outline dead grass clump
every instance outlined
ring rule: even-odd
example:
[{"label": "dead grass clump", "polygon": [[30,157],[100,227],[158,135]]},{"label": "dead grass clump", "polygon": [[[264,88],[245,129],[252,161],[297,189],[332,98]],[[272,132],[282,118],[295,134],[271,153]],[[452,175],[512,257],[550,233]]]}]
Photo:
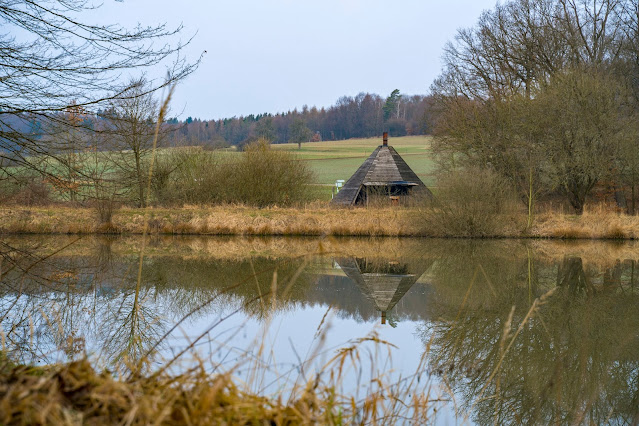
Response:
[{"label": "dead grass clump", "polygon": [[436,410],[429,394],[430,385],[415,379],[424,367],[421,363],[414,377],[405,378],[396,384],[388,383],[383,373],[378,377],[373,377],[363,395],[344,395],[340,391],[345,375],[349,374],[351,362],[361,360],[360,348],[370,344],[390,349],[389,344],[373,333],[365,338],[357,339],[338,351],[324,366],[321,373],[304,375],[285,393],[290,395],[286,400],[280,395],[274,398],[258,395],[236,385],[231,372],[211,375],[201,364],[177,376],[171,376],[163,370],[152,374],[136,373],[125,379],[116,379],[109,373],[98,374],[86,360],[42,368],[15,366],[4,360],[0,367],[0,423],[5,424],[271,424],[392,424],[409,418],[414,422],[425,422]]},{"label": "dead grass clump", "polygon": [[555,238],[588,238],[611,239],[635,239],[639,237],[639,217],[621,214],[616,209],[601,205],[595,205],[587,208],[582,215],[569,215],[548,211],[538,216],[537,222],[531,231],[531,235],[544,237],[549,236]]},{"label": "dead grass clump", "polygon": [[[203,371],[178,377],[140,378],[124,381],[116,380],[108,374],[97,374],[87,361],[78,361],[65,366],[57,366],[39,370],[21,366],[5,369],[0,376],[0,423],[5,424],[186,424],[293,424],[319,419],[312,403],[302,407],[284,407],[277,401],[273,402],[261,397],[240,392],[227,375],[210,376]],[[297,404],[305,405],[303,400]]]},{"label": "dead grass clump", "polygon": [[187,222],[187,223],[181,222],[183,223],[178,223],[172,226],[172,233],[175,234],[195,234],[196,232],[196,228],[194,228],[192,224]]},{"label": "dead grass clump", "polygon": [[108,223],[103,223],[99,225],[95,228],[95,232],[99,234],[119,234],[123,231],[120,228],[111,222],[106,222]]},{"label": "dead grass clump", "polygon": [[584,232],[584,230],[576,226],[572,226],[569,224],[565,224],[567,225],[557,227],[552,229],[549,236],[553,238],[568,239],[576,239],[587,238],[590,236]]},{"label": "dead grass clump", "polygon": [[331,228],[330,235],[339,236],[343,236],[350,235],[350,231],[347,227],[343,226],[334,226],[332,227]]},{"label": "dead grass clump", "polygon": [[627,239],[628,237],[627,233],[626,232],[623,228],[618,225],[613,224],[611,227],[609,227],[604,238],[613,239]]},{"label": "dead grass clump", "polygon": [[234,235],[238,232],[232,228],[227,226],[221,225],[216,225],[215,227],[211,228],[210,229],[211,233],[215,235]]},{"label": "dead grass clump", "polygon": [[258,229],[256,233],[256,235],[272,235],[276,234],[273,229],[269,224],[262,224]]}]

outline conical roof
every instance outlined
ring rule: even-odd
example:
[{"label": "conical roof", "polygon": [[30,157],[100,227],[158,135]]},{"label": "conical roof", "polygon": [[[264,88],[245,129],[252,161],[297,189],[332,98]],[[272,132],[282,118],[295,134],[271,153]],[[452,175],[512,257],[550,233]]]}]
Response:
[{"label": "conical roof", "polygon": [[432,261],[423,261],[412,263],[398,264],[393,268],[389,268],[388,262],[370,262],[366,259],[344,258],[337,258],[336,262],[347,276],[355,282],[365,296],[370,300],[377,310],[383,312],[390,311],[432,264]]},{"label": "conical roof", "polygon": [[429,198],[433,195],[392,146],[380,145],[364,162],[345,184],[338,193],[332,200],[333,204],[350,205],[355,204],[363,186],[399,186],[414,187],[424,192]]}]

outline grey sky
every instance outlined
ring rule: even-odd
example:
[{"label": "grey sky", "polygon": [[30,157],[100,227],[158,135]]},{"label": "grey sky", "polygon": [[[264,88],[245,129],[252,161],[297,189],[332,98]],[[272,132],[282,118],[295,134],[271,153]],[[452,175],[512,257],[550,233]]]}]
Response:
[{"label": "grey sky", "polygon": [[368,92],[387,96],[395,87],[408,94],[425,94],[440,70],[442,49],[446,41],[453,38],[457,28],[474,25],[482,10],[494,8],[495,0],[333,0],[314,1],[294,0],[221,0],[211,1],[126,0],[106,2],[99,12],[100,19],[129,26],[139,23],[146,25],[162,22],[172,25],[185,24],[184,36],[198,32],[187,53],[193,59],[206,50],[201,66],[187,81],[178,87],[172,111],[182,115],[210,119],[244,115],[263,112],[280,112],[308,106],[331,106],[340,96]]}]

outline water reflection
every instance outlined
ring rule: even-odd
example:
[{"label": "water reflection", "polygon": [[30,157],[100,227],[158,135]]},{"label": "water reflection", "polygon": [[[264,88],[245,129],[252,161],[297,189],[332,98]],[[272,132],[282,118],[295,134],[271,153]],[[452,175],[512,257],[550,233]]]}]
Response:
[{"label": "water reflection", "polygon": [[[639,416],[639,319],[635,245],[569,244],[524,241],[346,240],[322,241],[310,240],[160,239],[152,241],[144,259],[142,281],[137,281],[139,239],[14,238],[2,242],[0,302],[3,348],[11,357],[31,362],[52,362],[89,355],[96,364],[116,369],[137,362],[150,352],[174,354],[175,334],[184,334],[188,345],[202,330],[194,324],[206,323],[204,329],[235,312],[241,323],[263,324],[279,314],[290,327],[307,328],[312,335],[318,324],[304,324],[302,312],[316,307],[333,312],[345,327],[335,331],[343,334],[363,324],[381,328],[391,335],[409,327],[415,337],[399,343],[400,351],[425,351],[430,373],[452,391],[459,409],[477,423],[604,423],[637,424]],[[234,330],[224,342],[232,346],[239,332]]]},{"label": "water reflection", "polygon": [[[430,266],[433,262],[421,260],[410,263],[396,260],[352,257],[335,259],[336,262],[349,279],[356,284],[360,291],[381,314],[381,324],[386,324],[387,313],[392,310]],[[391,319],[390,324],[395,327],[395,323]]]},{"label": "water reflection", "polygon": [[586,263],[582,257],[571,255],[556,259],[537,259],[526,256],[510,262],[467,252],[465,256],[452,256],[437,265],[434,281],[438,287],[431,306],[441,320],[422,324],[422,340],[431,347],[430,367],[460,396],[463,407],[479,423],[571,424],[594,423],[636,424],[639,419],[639,313],[636,308],[639,300],[634,281],[634,260],[621,261],[608,259]]}]

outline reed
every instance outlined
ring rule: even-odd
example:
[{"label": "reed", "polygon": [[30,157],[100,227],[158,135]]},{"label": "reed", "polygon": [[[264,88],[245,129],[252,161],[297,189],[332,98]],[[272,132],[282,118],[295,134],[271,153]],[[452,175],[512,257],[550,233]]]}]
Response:
[{"label": "reed", "polygon": [[[0,208],[0,232],[7,234],[97,234],[104,233],[143,234],[146,222],[145,215],[149,214],[148,233],[158,235],[318,236],[455,237],[539,238],[568,239],[639,239],[639,217],[619,213],[602,206],[594,206],[588,209],[580,216],[551,211],[537,214],[535,224],[527,230],[523,225],[525,214],[497,213],[490,220],[491,228],[473,228],[448,226],[439,213],[438,206],[425,210],[420,208],[402,207],[335,209],[322,204],[314,203],[308,206],[280,208],[274,207],[260,209],[242,205],[204,206],[189,205],[179,208],[123,208],[113,211],[111,222],[106,226],[95,219],[95,211],[89,208],[57,206],[41,207],[15,206]],[[472,217],[480,217],[479,212]]]},{"label": "reed", "polygon": [[379,379],[372,382],[366,395],[358,400],[340,392],[341,382],[351,360],[360,359],[360,347],[365,341],[384,346],[385,343],[372,334],[339,351],[326,366],[327,373],[314,375],[291,390],[289,399],[262,396],[247,390],[247,385],[238,384],[232,373],[211,375],[202,364],[180,375],[136,375],[128,379],[117,378],[107,372],[97,373],[87,360],[45,367],[31,367],[3,362],[0,366],[0,422],[7,424],[73,425],[78,424],[350,424],[382,424],[409,419],[419,422],[426,422],[434,418],[434,404],[427,390],[410,395],[405,387],[391,384]]},{"label": "reed", "polygon": [[571,239],[586,239],[590,238],[607,239],[639,239],[639,216],[622,214],[602,204],[591,206],[586,206],[583,214],[579,216],[553,212],[545,212],[538,215],[535,225],[530,232],[531,236]]}]

